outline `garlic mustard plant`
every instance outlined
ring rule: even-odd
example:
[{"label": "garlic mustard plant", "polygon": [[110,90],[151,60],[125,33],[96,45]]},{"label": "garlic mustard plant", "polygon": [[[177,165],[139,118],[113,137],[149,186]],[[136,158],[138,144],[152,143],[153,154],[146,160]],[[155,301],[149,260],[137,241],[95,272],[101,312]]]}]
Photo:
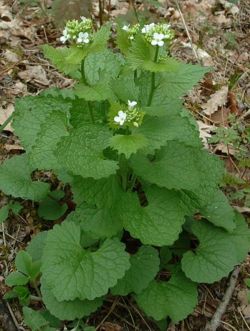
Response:
[{"label": "garlic mustard plant", "polygon": [[[95,32],[90,19],[67,21],[61,40],[63,47],[43,46],[44,54],[59,71],[74,81],[73,87],[69,89],[51,88],[35,96],[27,96],[16,101],[13,123],[15,135],[19,138],[25,152],[11,157],[0,165],[0,189],[13,200],[32,200],[37,208],[37,220],[41,232],[32,238],[25,250],[21,250],[16,257],[16,269],[6,277],[6,284],[13,289],[5,295],[6,300],[17,298],[25,306],[23,310],[26,323],[36,330],[55,330],[55,320],[61,328],[84,325],[91,320],[89,316],[102,306],[106,296],[132,296],[139,308],[153,321],[178,322],[193,312],[198,301],[198,283],[213,283],[228,275],[236,265],[243,261],[249,249],[249,230],[242,216],[231,207],[220,186],[224,173],[223,165],[219,158],[203,148],[196,122],[189,111],[183,106],[182,98],[210,69],[196,65],[183,63],[171,57],[170,44],[174,35],[169,25],[164,23],[117,27],[117,32],[112,43],[108,42],[111,37],[111,24],[106,24]],[[116,43],[115,50],[108,46]]]},{"label": "garlic mustard plant", "polygon": [[60,36],[60,40],[62,43],[66,43],[67,41],[72,43],[76,43],[80,45],[88,44],[91,40],[93,31],[93,25],[91,20],[81,16],[81,20],[72,20],[68,21],[63,31],[63,33],[61,37]]}]

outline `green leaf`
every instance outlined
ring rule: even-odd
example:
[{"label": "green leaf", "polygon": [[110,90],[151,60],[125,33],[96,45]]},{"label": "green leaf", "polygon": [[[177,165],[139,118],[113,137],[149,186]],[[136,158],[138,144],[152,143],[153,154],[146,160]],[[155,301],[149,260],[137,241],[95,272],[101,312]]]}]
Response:
[{"label": "green leaf", "polygon": [[9,205],[8,205],[1,207],[0,212],[0,224],[4,222],[8,217],[9,211]]},{"label": "green leaf", "polygon": [[129,50],[128,57],[127,55],[128,62],[133,70],[140,69],[156,72],[167,71],[174,72],[178,71],[178,70],[181,65],[178,61],[172,58],[164,56],[160,56],[156,64],[154,60],[156,49],[156,47],[152,46],[141,36],[137,35],[135,38],[135,42],[133,42]]},{"label": "green leaf", "polygon": [[28,244],[26,248],[26,250],[31,257],[32,257],[32,261],[35,262],[41,260],[42,258],[43,251],[45,244],[47,236],[48,231],[42,231],[35,235]]},{"label": "green leaf", "polygon": [[188,190],[195,193],[204,205],[213,195],[223,175],[224,170],[222,164],[219,159],[211,155],[209,155],[207,151],[200,149],[186,146],[176,141],[170,141],[156,155],[153,160],[151,160],[144,156],[137,154],[131,158],[131,165],[137,175],[147,181],[153,184],[170,189],[184,190]]},{"label": "green leaf", "polygon": [[75,86],[74,91],[75,95],[79,97],[88,101],[99,101],[110,100],[114,100],[114,95],[111,89],[109,82],[101,82],[97,84],[92,86],[85,85],[84,83],[80,83]]},{"label": "green leaf", "polygon": [[87,233],[91,235],[92,237],[97,239],[102,238],[106,238],[114,236],[121,232],[123,228],[123,224],[122,220],[120,216],[120,209],[113,204],[112,208],[108,207],[97,208],[92,205],[88,205],[84,204],[75,211],[68,216],[67,220],[75,223],[80,225],[82,230]]},{"label": "green leaf", "polygon": [[4,222],[8,217],[10,209],[14,214],[18,214],[22,208],[22,206],[21,204],[16,202],[17,203],[10,203],[0,208],[0,224]]},{"label": "green leaf", "polygon": [[58,201],[56,199],[52,199],[49,195],[48,197],[41,201],[39,205],[38,212],[39,217],[43,218],[47,220],[56,220],[60,218],[60,217],[64,215],[68,208],[68,207],[66,203],[62,204]]},{"label": "green leaf", "polygon": [[27,251],[22,250],[18,252],[18,253],[16,256],[15,263],[17,270],[30,277],[32,281],[34,279],[38,276],[38,275],[40,271],[40,264],[37,262],[33,262],[31,257]]},{"label": "green leaf", "polygon": [[222,192],[218,190],[214,194],[212,200],[203,208],[201,210],[202,215],[206,217],[210,222],[217,226],[219,226],[229,231],[231,231],[236,228],[235,227],[235,223],[234,218],[235,216],[233,208],[230,205],[226,197]]},{"label": "green leaf", "polygon": [[160,255],[161,267],[164,268],[165,268],[171,259],[172,257],[172,253],[169,247],[165,246],[160,249]]},{"label": "green leaf", "polygon": [[16,202],[11,203],[9,204],[9,208],[13,213],[17,215],[21,210],[23,207],[20,203]]},{"label": "green leaf", "polygon": [[143,135],[148,140],[149,144],[145,151],[153,151],[165,145],[169,141],[178,141],[186,145],[190,146],[201,147],[201,143],[197,127],[191,124],[188,118],[184,117],[180,114],[176,114],[172,113],[168,114],[166,110],[166,116],[159,117],[145,116],[142,124],[138,129],[138,133]]},{"label": "green leaf", "polygon": [[13,272],[8,275],[5,280],[5,282],[8,286],[25,285],[29,282],[29,277],[17,271],[18,272]]},{"label": "green leaf", "polygon": [[227,276],[230,271],[232,271],[233,267],[242,261],[245,257],[250,246],[249,243],[249,231],[243,219],[242,220],[236,219],[236,228],[233,232],[229,233],[222,229],[216,227],[211,224],[204,222],[193,222],[191,229],[193,234],[199,239],[199,246],[194,252],[190,251],[185,253],[181,262],[183,271],[185,272],[186,276],[196,282],[212,283],[221,279],[222,277]]},{"label": "green leaf", "polygon": [[119,154],[124,154],[127,159],[134,153],[135,153],[140,149],[144,148],[148,144],[148,140],[146,139],[144,135],[140,134],[122,135],[116,135],[111,138],[110,146],[118,151]]},{"label": "green leaf", "polygon": [[125,229],[129,231],[132,236],[139,239],[144,244],[159,246],[170,245],[177,239],[185,221],[184,217],[187,213],[187,208],[181,201],[179,193],[177,192],[164,189],[154,186],[145,190],[145,193],[148,204],[146,207],[141,207],[136,194],[127,194],[126,198],[124,198],[121,204],[121,213],[124,223]]},{"label": "green leaf", "polygon": [[57,158],[55,157],[54,152],[56,150],[57,144],[63,136],[67,136],[68,132],[67,127],[68,117],[68,113],[57,112],[53,111],[55,112],[50,113],[46,119],[46,122],[42,123],[34,145],[31,152],[30,159],[33,166],[39,169],[48,169],[46,170],[54,169],[62,167],[58,162]]},{"label": "green leaf", "polygon": [[50,289],[42,277],[41,282],[41,290],[43,301],[46,307],[50,312],[53,315],[62,320],[71,320],[80,319],[84,317],[84,316],[88,316],[98,308],[102,303],[102,298],[98,298],[94,300],[88,301],[90,300],[83,300],[76,299],[72,301],[58,301],[52,292],[51,287]]},{"label": "green leaf", "polygon": [[76,175],[80,175],[85,178],[90,177],[97,179],[110,176],[110,175],[115,173],[118,167],[115,161],[104,159],[103,151],[109,144],[110,137],[112,136],[111,132],[106,128],[100,125],[88,124],[84,126],[73,130],[68,137],[63,137],[58,145],[58,148],[56,152],[59,162],[63,163],[65,169]]},{"label": "green leaf", "polygon": [[210,68],[197,65],[187,64],[179,62],[178,69],[167,72],[162,73],[158,75],[157,80],[157,88],[155,91],[154,98],[161,100],[164,98],[169,98],[176,99],[182,96],[188,92],[191,88],[201,80],[205,73],[209,72]]},{"label": "green leaf", "polygon": [[244,280],[245,283],[248,288],[250,288],[250,278],[248,278]]},{"label": "green leaf", "polygon": [[236,225],[236,226],[235,230],[231,233],[230,234],[230,239],[234,244],[236,248],[236,251],[238,263],[242,262],[245,258],[249,250],[250,246],[250,232],[247,224],[243,216],[237,212],[236,213],[235,219]]},{"label": "green leaf", "polygon": [[86,58],[84,62],[84,70],[85,78],[88,84],[93,85],[97,84],[100,81],[108,81],[117,77],[121,69],[121,67],[124,63],[124,60],[120,54],[113,53],[111,50],[106,49],[102,52],[89,54]]},{"label": "green leaf", "polygon": [[95,252],[87,251],[80,246],[81,234],[80,227],[71,222],[66,222],[61,225],[56,225],[48,234],[44,251],[42,269],[43,276],[45,280],[52,289],[52,293],[59,301],[79,299],[85,299],[92,300],[107,293],[109,288],[114,286],[118,279],[122,278],[129,267],[129,257],[124,249],[124,245],[117,239],[107,239]]},{"label": "green leaf", "polygon": [[49,120],[52,113],[62,113],[67,114],[72,104],[61,98],[58,99],[46,96],[28,96],[17,100],[15,106],[15,110],[14,117],[12,125],[15,131],[15,133],[21,141],[23,147],[25,148],[26,152],[30,152],[36,144],[36,140],[39,134],[42,134],[41,129],[41,125],[53,125]]},{"label": "green leaf", "polygon": [[15,156],[11,158],[6,160],[3,164],[0,165],[0,188],[5,194],[26,199],[37,201],[42,200],[47,194],[49,190],[49,184],[38,181],[32,181],[31,176],[32,169],[29,164],[27,155],[25,154],[19,156]]},{"label": "green leaf", "polygon": [[72,49],[66,47],[56,48],[53,47],[49,45],[43,45],[42,48],[45,57],[50,60],[53,65],[57,69],[62,72],[68,75],[75,77],[75,72],[80,68],[79,63],[80,62],[71,61],[72,55]]},{"label": "green leaf", "polygon": [[14,296],[12,297],[17,297],[20,302],[21,305],[28,305],[30,301],[30,293],[27,287],[25,286],[15,286],[12,291]]},{"label": "green leaf", "polygon": [[130,71],[126,71],[123,73],[117,78],[112,81],[111,82],[111,87],[114,93],[117,97],[120,100],[127,104],[128,100],[139,100],[139,88],[135,83],[134,77],[134,73]]},{"label": "green leaf", "polygon": [[195,283],[186,278],[184,274],[180,271],[173,274],[171,278],[168,282],[162,282],[152,281],[146,289],[135,297],[137,302],[139,306],[147,315],[152,317],[156,320],[159,321],[166,318],[167,316],[170,317],[173,322],[176,323],[188,316],[194,309],[198,302],[197,297],[198,295]]},{"label": "green leaf", "polygon": [[122,27],[117,26],[117,30],[116,43],[118,47],[121,51],[123,54],[127,55],[129,53],[129,49],[131,46],[131,42],[128,37],[128,33],[121,28]]},{"label": "green leaf", "polygon": [[48,326],[49,322],[42,316],[41,312],[37,311],[34,310],[28,307],[24,307],[23,309],[24,321],[27,326],[33,331],[39,331],[44,330],[44,327]]},{"label": "green leaf", "polygon": [[120,295],[125,296],[132,292],[139,293],[147,287],[149,283],[153,280],[159,270],[159,259],[157,250],[152,247],[146,246],[142,246],[135,255],[132,255],[130,259],[131,266],[129,270],[128,270],[123,278],[119,280],[117,284],[111,291],[113,295]]},{"label": "green leaf", "polygon": [[106,178],[98,179],[100,180],[95,180],[91,178],[82,178],[78,176],[74,176],[70,184],[72,188],[74,201],[79,205],[83,203],[84,201],[90,204],[96,205],[99,208],[110,208],[116,204],[121,198],[124,194],[121,187],[119,182],[117,176],[113,175]]}]

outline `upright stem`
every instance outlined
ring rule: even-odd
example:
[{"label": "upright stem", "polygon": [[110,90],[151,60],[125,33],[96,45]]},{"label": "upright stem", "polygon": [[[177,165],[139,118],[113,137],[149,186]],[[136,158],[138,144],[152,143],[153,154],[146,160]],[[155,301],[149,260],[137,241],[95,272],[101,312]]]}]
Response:
[{"label": "upright stem", "polygon": [[[151,77],[151,88],[148,101],[147,106],[150,106],[152,101],[153,96],[155,88],[155,72],[152,72]],[[158,59],[159,50],[159,46],[157,46],[156,49],[155,53],[154,62],[156,63]]]},{"label": "upright stem", "polygon": [[137,22],[139,23],[139,19],[137,11],[135,5],[134,0],[130,0],[129,3],[130,1],[130,5],[133,9]]},{"label": "upright stem", "polygon": [[126,192],[127,188],[128,172],[128,168],[127,161],[124,155],[122,153],[119,157],[120,172],[121,178],[121,182],[123,190],[124,191]]},{"label": "upright stem", "polygon": [[88,101],[88,106],[89,112],[91,119],[91,120],[94,125],[95,121],[94,116],[91,103],[89,102]]},{"label": "upright stem", "polygon": [[100,26],[104,25],[103,24],[103,0],[99,0],[99,16]]}]

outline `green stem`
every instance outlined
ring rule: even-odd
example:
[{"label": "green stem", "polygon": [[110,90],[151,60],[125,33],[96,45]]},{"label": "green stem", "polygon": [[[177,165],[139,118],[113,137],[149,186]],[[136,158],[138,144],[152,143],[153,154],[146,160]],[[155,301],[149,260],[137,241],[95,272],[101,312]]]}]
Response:
[{"label": "green stem", "polygon": [[[154,92],[155,88],[155,72],[152,72],[151,77],[151,88],[148,101],[147,106],[150,106],[151,105]],[[156,49],[154,60],[155,63],[157,63],[159,51],[159,46],[157,46]]]},{"label": "green stem", "polygon": [[81,75],[84,82],[85,80],[84,66],[84,58],[81,62],[81,67],[80,71],[81,69]]},{"label": "green stem", "polygon": [[137,178],[137,177],[133,172],[131,179],[131,183],[130,187],[131,191],[133,191]]},{"label": "green stem", "polygon": [[122,153],[119,157],[120,174],[121,176],[121,182],[123,190],[126,192],[127,190],[128,168],[127,161],[124,155]]},{"label": "green stem", "polygon": [[134,13],[135,16],[138,23],[140,23],[139,18],[135,5],[134,0],[130,0],[130,5],[132,6]]},{"label": "green stem", "polygon": [[43,301],[41,297],[39,296],[30,295],[30,299],[31,301],[35,301],[42,302]]},{"label": "green stem", "polygon": [[7,119],[0,127],[0,133],[4,130],[6,126],[10,123],[13,118],[14,114],[11,114]]},{"label": "green stem", "polygon": [[137,77],[137,68],[134,72],[134,80],[136,83]]},{"label": "green stem", "polygon": [[92,106],[90,102],[88,102],[88,106],[89,112],[91,119],[91,120],[94,125],[95,121],[93,111]]}]

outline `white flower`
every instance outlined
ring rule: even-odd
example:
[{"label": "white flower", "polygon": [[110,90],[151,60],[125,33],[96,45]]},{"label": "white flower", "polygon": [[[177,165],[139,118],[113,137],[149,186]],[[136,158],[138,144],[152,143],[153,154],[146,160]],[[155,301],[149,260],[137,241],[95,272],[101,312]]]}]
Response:
[{"label": "white flower", "polygon": [[128,37],[130,40],[134,40],[134,36],[132,35]]},{"label": "white flower", "polygon": [[122,31],[123,30],[128,32],[130,28],[130,26],[129,25],[125,25],[122,27]]},{"label": "white flower", "polygon": [[83,43],[88,44],[90,42],[89,37],[89,33],[85,32],[80,32],[77,39],[77,43]]},{"label": "white flower", "polygon": [[151,45],[156,46],[162,46],[164,45],[164,41],[163,40],[167,37],[164,34],[155,32],[153,35],[153,40],[151,41]]},{"label": "white flower", "polygon": [[130,109],[134,108],[137,104],[137,102],[136,101],[132,101],[128,100],[128,104],[129,108]]},{"label": "white flower", "polygon": [[79,18],[84,22],[88,20],[86,17],[82,16]]},{"label": "white flower", "polygon": [[70,38],[70,34],[69,36],[68,31],[66,27],[63,31],[63,35],[60,37],[60,41],[63,43],[64,43]]},{"label": "white flower", "polygon": [[124,112],[120,110],[118,113],[118,114],[119,115],[114,117],[114,121],[120,125],[121,126],[123,125],[126,120],[127,116],[128,115]]},{"label": "white flower", "polygon": [[143,31],[141,32],[145,34],[148,33],[155,27],[155,23],[150,23],[152,24],[144,25],[144,26],[141,31]]}]

